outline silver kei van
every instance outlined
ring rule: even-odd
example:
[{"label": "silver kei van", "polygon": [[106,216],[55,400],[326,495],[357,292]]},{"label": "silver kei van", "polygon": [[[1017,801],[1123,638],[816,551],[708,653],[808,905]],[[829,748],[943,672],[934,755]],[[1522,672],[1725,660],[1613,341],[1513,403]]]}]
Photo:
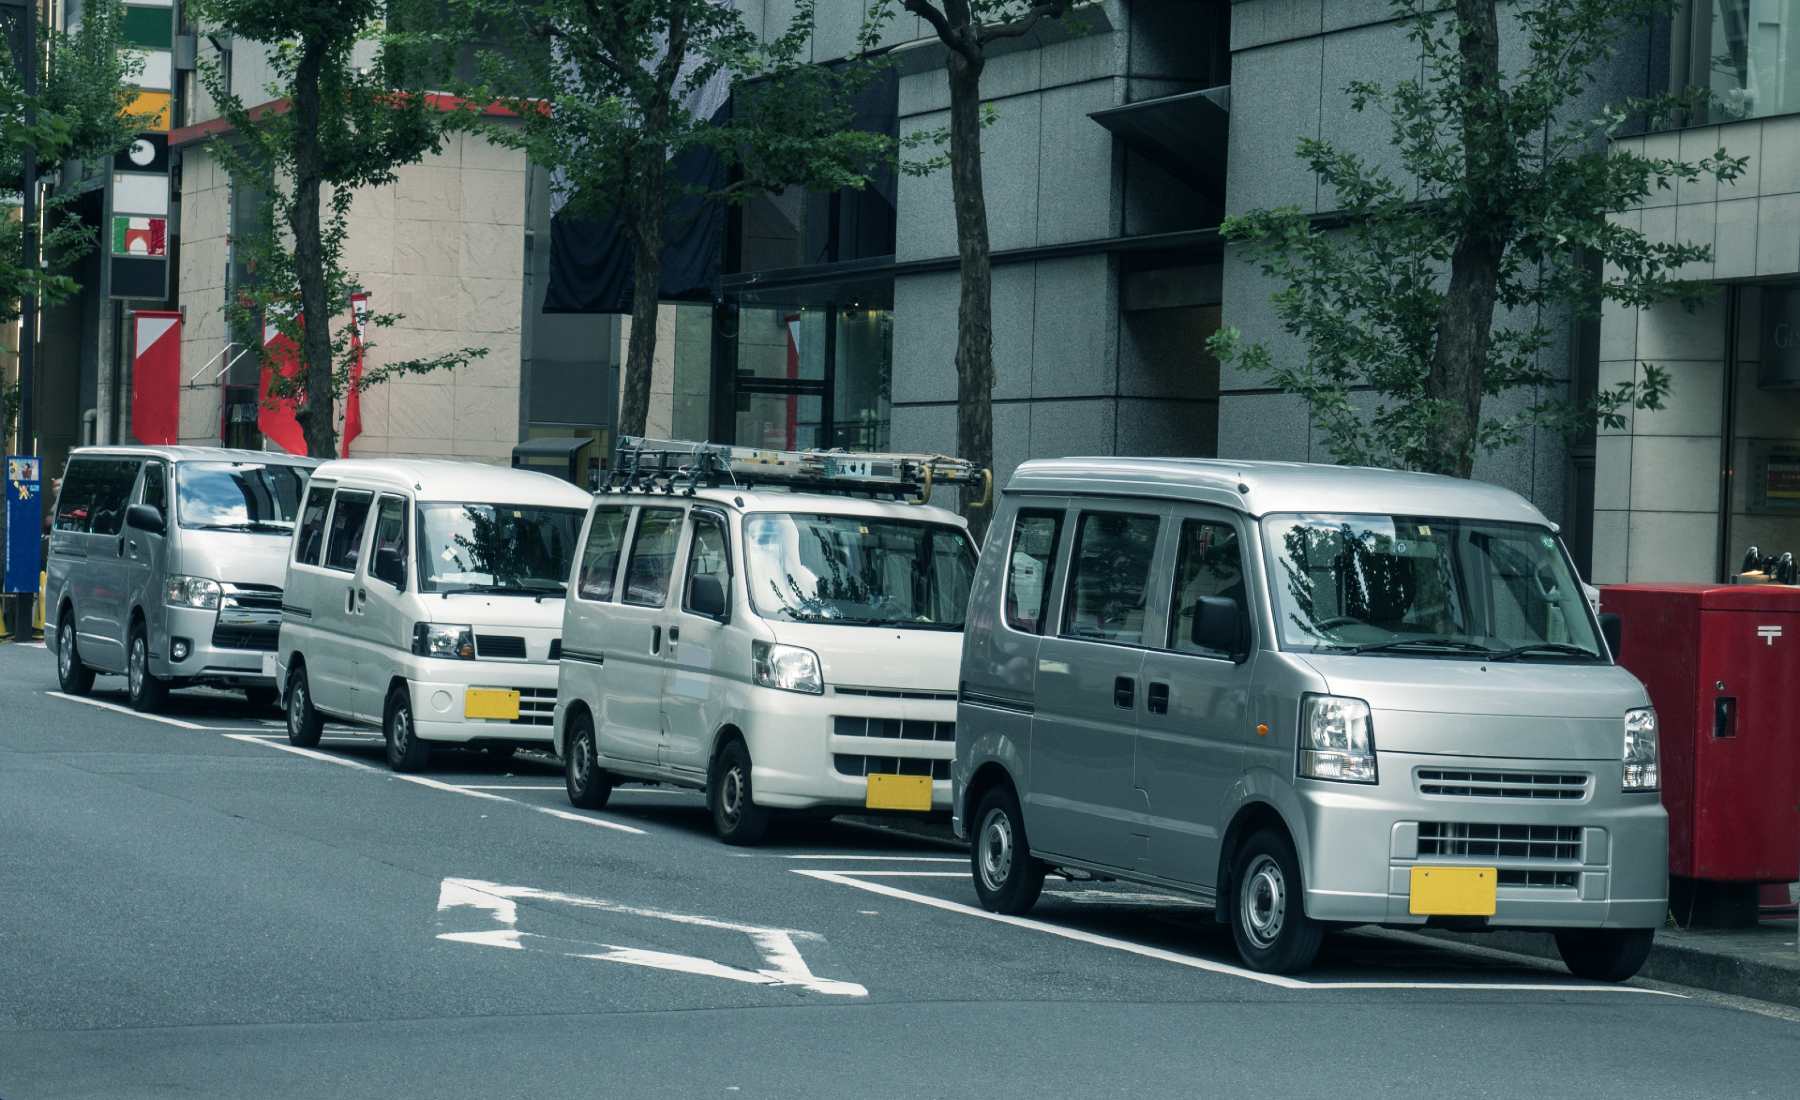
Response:
[{"label": "silver kei van", "polygon": [[1485,484],[1419,474],[1294,464],[1103,458],[1028,462],[1013,476],[989,533],[969,601],[952,776],[955,829],[971,841],[974,886],[986,908],[1015,915],[1033,906],[1048,869],[1153,884],[1211,901],[1249,967],[1284,973],[1309,967],[1326,928],[1361,925],[1551,930],[1570,970],[1588,979],[1625,980],[1639,969],[1667,910],[1667,820],[1658,796],[1657,721],[1643,686],[1614,662],[1617,621],[1595,616],[1555,527],[1518,494]]},{"label": "silver kei van", "polygon": [[296,456],[220,448],[123,446],[77,449],[65,467],[55,508],[46,579],[46,617],[63,692],[85,695],[97,674],[125,674],[128,700],[138,710],[155,710],[171,688],[202,684],[241,689],[252,703],[271,706],[276,698],[273,664],[280,625],[286,553],[305,483],[317,461]]}]

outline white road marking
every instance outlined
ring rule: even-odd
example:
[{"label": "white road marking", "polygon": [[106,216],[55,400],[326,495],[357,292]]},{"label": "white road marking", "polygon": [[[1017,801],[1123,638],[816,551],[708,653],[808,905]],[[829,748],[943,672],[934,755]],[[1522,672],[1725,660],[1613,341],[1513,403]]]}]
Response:
[{"label": "white road marking", "polygon": [[1262,973],[1224,963],[1029,918],[996,913],[943,898],[917,893],[865,879],[885,873],[854,870],[839,871],[791,868],[792,873],[998,923],[1036,930],[1054,936],[1281,988],[1300,991],[1411,989],[1442,991],[1507,991],[1609,993],[1659,995],[1686,999],[1684,995],[1662,990],[1618,985],[1586,985],[1555,983],[1446,982],[1311,982],[1280,975]]},{"label": "white road marking", "polygon": [[[859,984],[815,976],[801,954],[795,940],[819,941],[817,933],[765,927],[621,904],[603,899],[470,879],[444,878],[440,885],[438,913],[468,907],[485,913],[502,928],[438,934],[437,939],[517,950],[546,949],[570,957],[605,961],[760,985],[801,987],[825,995],[865,997],[868,990]],[[752,941],[766,966],[753,971],[702,957],[601,943],[589,943],[518,931],[518,900],[565,904],[612,913],[744,934]]]},{"label": "white road marking", "polygon": [[359,770],[388,775],[392,779],[475,798],[511,804],[564,820],[570,820],[635,835],[645,835],[645,831],[636,827],[541,806],[420,776],[394,773],[332,754],[282,743],[265,735],[227,734],[228,739],[269,747],[313,759]]},{"label": "white road marking", "polygon": [[169,717],[140,712],[125,706],[85,697],[71,695],[58,691],[45,692],[50,697],[94,707],[183,729],[201,731],[208,729],[206,726]]}]

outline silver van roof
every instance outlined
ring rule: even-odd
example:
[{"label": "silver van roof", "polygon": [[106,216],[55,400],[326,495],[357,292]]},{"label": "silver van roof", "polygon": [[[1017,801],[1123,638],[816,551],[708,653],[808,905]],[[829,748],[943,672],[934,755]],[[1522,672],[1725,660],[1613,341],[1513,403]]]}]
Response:
[{"label": "silver van roof", "polygon": [[171,461],[272,462],[308,467],[318,466],[320,460],[284,452],[201,446],[167,445],[115,444],[84,446],[70,451],[70,458],[87,455],[110,455],[136,457],[158,457]]},{"label": "silver van roof", "polygon": [[1413,472],[1304,463],[1175,458],[1073,457],[1028,461],[1017,468],[1004,491],[1009,494],[1092,494],[1151,497],[1221,505],[1255,516],[1294,512],[1345,514],[1359,513],[1432,516],[1554,526],[1530,503],[1516,492],[1483,482]]}]

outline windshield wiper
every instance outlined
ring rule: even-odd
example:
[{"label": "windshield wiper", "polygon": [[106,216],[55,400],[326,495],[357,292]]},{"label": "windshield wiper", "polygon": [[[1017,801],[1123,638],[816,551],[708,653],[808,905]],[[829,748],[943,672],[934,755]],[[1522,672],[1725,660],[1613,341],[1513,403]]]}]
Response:
[{"label": "windshield wiper", "polygon": [[890,618],[838,620],[851,625],[884,628],[898,628],[922,630],[944,630],[961,631],[962,624],[892,617]]},{"label": "windshield wiper", "polygon": [[1476,643],[1446,638],[1397,638],[1384,641],[1335,647],[1345,652],[1354,655],[1384,651],[1397,651],[1415,649],[1427,652],[1444,650],[1475,653],[1487,656],[1493,652],[1487,647]]},{"label": "windshield wiper", "polygon": [[1576,656],[1592,659],[1599,659],[1599,654],[1587,648],[1567,643],[1546,641],[1530,643],[1504,650],[1491,651],[1489,659],[1495,661],[1512,660],[1535,653],[1539,653]]}]

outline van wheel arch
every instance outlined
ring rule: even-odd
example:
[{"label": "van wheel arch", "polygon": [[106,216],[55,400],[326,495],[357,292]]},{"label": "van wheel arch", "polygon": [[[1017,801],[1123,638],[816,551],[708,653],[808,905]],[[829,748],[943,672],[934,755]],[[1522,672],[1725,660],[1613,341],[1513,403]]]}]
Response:
[{"label": "van wheel arch", "polygon": [[[970,781],[964,793],[962,805],[965,829],[972,830],[977,826],[970,820],[986,793],[998,786],[1003,786],[1012,789],[1016,799],[1018,793],[1017,786],[1006,767],[997,761],[990,761],[980,766]],[[1021,816],[1023,812],[1023,800],[1020,799]]]},{"label": "van wheel arch", "polygon": [[727,745],[735,741],[745,744],[747,750],[747,742],[741,730],[733,724],[728,723],[720,728],[715,734],[707,756],[707,773],[710,778],[714,766]]},{"label": "van wheel arch", "polygon": [[1219,901],[1214,913],[1217,923],[1228,923],[1230,919],[1230,904],[1224,900],[1230,897],[1234,888],[1230,877],[1238,849],[1250,838],[1266,827],[1275,830],[1287,837],[1289,844],[1294,846],[1297,859],[1298,847],[1285,819],[1270,802],[1252,801],[1241,807],[1228,827],[1220,847],[1219,862],[1215,877],[1215,896]]},{"label": "van wheel arch", "polygon": [[[561,756],[568,751],[569,730],[576,717],[585,716],[592,722],[592,712],[585,700],[577,699],[570,703],[564,711],[560,727],[553,730],[553,748],[557,749],[556,755]],[[598,723],[594,723],[597,741]]]}]

